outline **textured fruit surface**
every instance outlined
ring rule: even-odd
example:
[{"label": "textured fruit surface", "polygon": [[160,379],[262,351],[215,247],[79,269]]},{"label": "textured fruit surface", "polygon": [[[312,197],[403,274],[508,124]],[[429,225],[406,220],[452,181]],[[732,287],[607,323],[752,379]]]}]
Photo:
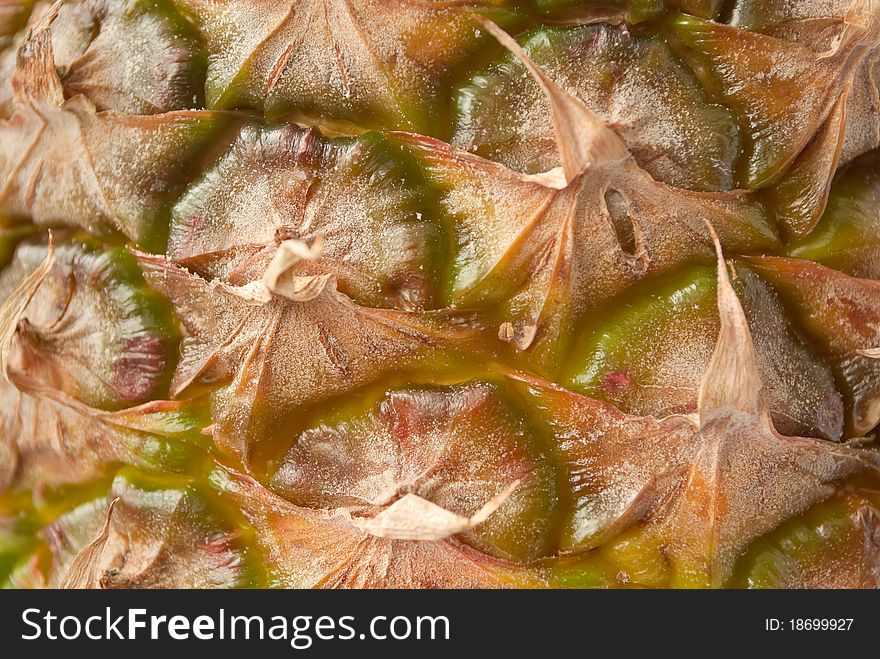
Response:
[{"label": "textured fruit surface", "polygon": [[877,588],[880,581],[880,225],[880,3],[876,0],[271,0],[67,0],[0,2],[0,584],[8,587],[173,588],[666,588]]}]

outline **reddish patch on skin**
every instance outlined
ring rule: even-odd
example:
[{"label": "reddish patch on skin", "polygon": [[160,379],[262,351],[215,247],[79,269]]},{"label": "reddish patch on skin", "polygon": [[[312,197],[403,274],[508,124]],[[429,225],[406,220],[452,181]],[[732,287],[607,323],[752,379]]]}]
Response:
[{"label": "reddish patch on skin", "polygon": [[607,373],[602,379],[601,384],[602,389],[609,393],[617,393],[631,385],[631,381],[628,373],[624,370],[618,370]]},{"label": "reddish patch on skin", "polygon": [[405,440],[411,435],[410,431],[408,419],[396,419],[392,424],[392,432],[394,437],[400,441]]},{"label": "reddish patch on skin", "polygon": [[141,334],[128,340],[124,354],[115,361],[113,385],[115,393],[124,401],[134,403],[150,400],[157,383],[161,376],[166,362],[166,341],[161,337],[149,334]]},{"label": "reddish patch on skin", "polygon": [[873,332],[873,326],[877,324],[878,318],[870,313],[864,304],[847,297],[841,297],[839,301],[844,310],[847,321],[855,328],[857,332],[863,335],[868,335]]},{"label": "reddish patch on skin", "polygon": [[234,541],[239,534],[235,532],[219,533],[208,538],[203,543],[203,549],[210,555],[218,555],[226,552],[230,550]]},{"label": "reddish patch on skin", "polygon": [[[198,238],[202,234],[197,231],[191,231],[186,234],[184,243],[176,248],[178,252],[185,249],[187,254],[198,253]],[[207,215],[203,212],[197,211],[188,218],[186,224],[197,227],[202,227],[207,225],[208,220]]]},{"label": "reddish patch on skin", "polygon": [[[403,442],[408,439],[412,431],[410,427],[410,410],[402,404],[397,406],[395,415],[390,416],[391,420],[390,426],[392,434],[397,440]],[[382,405],[387,406],[389,402],[383,401]],[[386,407],[380,413],[389,411]]]}]

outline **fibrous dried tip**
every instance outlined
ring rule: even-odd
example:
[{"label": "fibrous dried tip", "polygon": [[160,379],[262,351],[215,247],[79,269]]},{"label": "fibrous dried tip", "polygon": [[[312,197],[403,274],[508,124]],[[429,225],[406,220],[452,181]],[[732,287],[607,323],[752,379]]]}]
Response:
[{"label": "fibrous dried tip", "polygon": [[730,408],[756,415],[762,412],[761,381],[752,336],[742,307],[731,284],[719,239],[713,227],[707,221],[707,227],[712,238],[717,256],[718,280],[718,306],[721,328],[715,350],[699,391],[698,408],[701,425],[705,424],[721,410]]},{"label": "fibrous dried tip", "polygon": [[852,26],[874,31],[880,27],[880,0],[854,0],[844,18],[845,25]]},{"label": "fibrous dried tip", "polygon": [[120,498],[116,497],[109,505],[102,529],[96,537],[76,555],[60,584],[61,589],[91,589],[100,587],[100,559],[110,534],[111,517],[114,509]]},{"label": "fibrous dried tip", "polygon": [[14,338],[18,330],[19,323],[27,307],[51,269],[55,258],[55,248],[53,235],[51,230],[48,235],[48,244],[46,257],[43,261],[0,306],[0,370],[4,379],[9,382],[8,364]]},{"label": "fibrous dried tip", "polygon": [[276,295],[297,302],[305,302],[315,299],[335,277],[332,273],[317,275],[299,276],[291,275],[291,269],[301,261],[318,259],[321,253],[322,243],[320,237],[310,246],[299,240],[291,239],[281,242],[261,279],[239,286],[233,286],[223,283],[217,283],[216,287],[234,294],[247,301],[265,305]]},{"label": "fibrous dried tip", "polygon": [[41,33],[47,30],[56,19],[63,3],[63,0],[57,0],[47,9],[40,14],[37,20],[32,23],[28,28],[28,37]]},{"label": "fibrous dried tip", "polygon": [[519,59],[537,81],[547,97],[550,105],[557,147],[562,165],[562,172],[555,170],[530,177],[534,181],[553,188],[561,189],[570,184],[592,166],[629,157],[630,153],[620,137],[580,100],[568,92],[547,76],[538,66],[533,63],[524,50],[512,37],[490,20],[477,17],[478,22],[508,50]]},{"label": "fibrous dried tip", "polygon": [[313,260],[319,257],[322,250],[322,240],[318,237],[310,247],[304,242],[292,239],[281,242],[275,254],[269,264],[263,277],[263,282],[270,291],[277,292],[283,288],[283,284],[279,286],[279,279],[285,274],[297,263],[303,260]]},{"label": "fibrous dried tip", "polygon": [[57,16],[61,3],[57,2],[45,14],[28,29],[28,33],[17,54],[17,65],[12,76],[12,85],[15,98],[25,104],[34,101],[42,101],[59,106],[64,102],[64,94],[62,85],[56,69],[51,35],[49,28]]},{"label": "fibrous dried tip", "polygon": [[861,44],[872,43],[880,32],[880,0],[854,0],[843,19],[844,28],[836,45],[821,57],[831,57],[840,52],[846,47]]},{"label": "fibrous dried tip", "polygon": [[520,484],[521,480],[516,480],[485,504],[471,518],[459,515],[433,503],[415,494],[409,493],[372,518],[351,517],[351,522],[356,528],[372,536],[395,540],[439,541],[473,529],[488,519],[504,502]]}]

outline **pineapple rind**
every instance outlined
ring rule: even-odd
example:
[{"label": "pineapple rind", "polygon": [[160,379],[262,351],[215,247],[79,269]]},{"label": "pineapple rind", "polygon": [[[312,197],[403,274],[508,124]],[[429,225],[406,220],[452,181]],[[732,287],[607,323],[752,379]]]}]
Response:
[{"label": "pineapple rind", "polygon": [[[880,346],[876,285],[850,277],[876,278],[877,156],[880,128],[866,111],[878,69],[873,0],[837,3],[834,16],[817,15],[812,1],[788,14],[790,3],[773,3],[772,11],[758,16],[751,1],[741,0],[722,16],[722,3],[707,0],[479,2],[464,10],[428,12],[407,32],[405,11],[381,12],[370,27],[399,58],[402,72],[378,85],[374,67],[353,61],[335,70],[352,76],[310,88],[255,57],[239,68],[223,59],[228,49],[205,2],[171,2],[94,2],[93,6],[134,7],[176,34],[186,88],[168,108],[192,125],[188,150],[168,146],[169,176],[149,160],[159,118],[111,116],[101,95],[60,76],[69,97],[60,110],[102,127],[90,139],[99,160],[108,142],[137,144],[106,161],[118,170],[109,188],[99,165],[99,191],[124,192],[107,207],[82,208],[94,194],[51,169],[53,158],[68,158],[49,149],[24,186],[3,189],[0,262],[5,265],[20,240],[22,252],[52,226],[63,248],[80,240],[69,226],[94,233],[87,242],[139,283],[131,296],[174,346],[179,321],[192,336],[181,342],[184,369],[194,341],[203,341],[192,317],[201,312],[191,290],[168,289],[178,267],[179,225],[202,210],[229,212],[223,199],[213,207],[196,204],[213,172],[215,195],[247,174],[222,166],[224,152],[238,141],[313,125],[313,142],[330,151],[366,150],[367,168],[350,177],[331,178],[334,159],[315,178],[329,180],[339,209],[352,202],[374,213],[368,226],[341,227],[322,258],[309,257],[292,266],[293,284],[342,301],[334,306],[294,300],[319,334],[342,384],[327,388],[332,371],[309,370],[309,344],[291,341],[304,326],[301,319],[276,336],[282,351],[267,352],[266,331],[227,335],[256,350],[243,362],[237,353],[200,368],[190,386],[168,388],[167,372],[149,398],[182,397],[185,404],[150,417],[160,431],[132,456],[144,475],[115,461],[66,485],[39,483],[0,496],[0,581],[17,587],[61,582],[65,564],[47,546],[54,525],[71,522],[81,535],[66,552],[84,548],[121,483],[153,491],[190,493],[200,501],[173,530],[191,533],[195,547],[218,538],[229,559],[221,567],[197,554],[193,574],[217,576],[196,582],[172,571],[138,574],[115,585],[329,586],[672,587],[878,586],[879,568],[864,557],[877,548],[877,497],[809,491],[806,503],[760,538],[734,543],[741,553],[718,560],[680,546],[695,530],[635,519],[586,549],[570,539],[579,527],[564,523],[585,490],[574,488],[560,446],[597,432],[600,423],[559,438],[534,396],[538,374],[621,407],[612,414],[695,412],[696,396],[682,406],[661,399],[648,411],[619,393],[638,368],[655,375],[649,355],[678,341],[694,351],[694,330],[710,353],[718,330],[709,249],[688,247],[666,273],[611,288],[595,285],[585,293],[602,303],[575,308],[570,327],[551,342],[519,349],[497,337],[518,307],[508,280],[492,281],[470,299],[458,290],[457,251],[469,249],[486,211],[488,198],[478,198],[468,225],[444,196],[463,193],[458,164],[445,184],[425,152],[423,137],[383,131],[406,130],[453,141],[532,175],[559,163],[547,149],[522,160],[462,139],[462,92],[502,68],[509,82],[522,72],[470,19],[472,10],[503,25],[549,73],[576,70],[564,49],[535,47],[537,35],[562,40],[601,28],[547,26],[547,21],[626,20],[636,58],[646,43],[692,87],[694,132],[715,151],[673,154],[694,176],[671,175],[667,182],[694,190],[746,187],[758,213],[743,216],[740,235],[726,235],[726,222],[715,221],[727,257],[735,258],[734,284],[750,324],[777,430],[823,438],[818,445],[871,465],[876,449],[838,449],[838,440],[874,433],[880,376],[872,358],[857,353]],[[355,535],[338,503],[313,501],[278,476],[305,437],[364,424],[380,401],[417,391],[447,401],[472,387],[488,387],[511,405],[504,420],[477,412],[457,419],[464,434],[512,427],[518,450],[530,454],[539,492],[531,506],[517,511],[514,496],[483,527],[416,549],[409,541],[369,537],[384,571],[343,550]],[[795,69],[817,72],[797,90],[813,109],[791,120],[791,90],[768,83],[773,102],[757,98],[779,127],[756,133],[755,99],[719,75],[718,64],[739,43],[753,43],[786,60]],[[273,251],[269,237],[263,261],[191,261],[204,296],[232,295],[213,312],[230,317],[246,292],[235,288],[259,279]],[[370,318],[354,332],[369,335],[377,318],[408,340],[438,342],[439,350],[398,353],[377,373],[371,347],[345,361],[351,343],[331,321]],[[850,80],[848,121],[839,121],[840,154],[806,149],[832,105],[810,91],[834,93]],[[274,399],[275,385],[250,367],[260,353],[271,367],[319,374],[311,396]],[[839,56],[817,65],[811,54],[829,46],[809,21],[839,25],[848,9],[849,33]],[[320,278],[332,256],[347,266],[346,230],[362,242],[356,263],[370,285],[358,284],[340,270],[333,284]],[[154,534],[141,522],[137,527],[156,550],[183,557],[188,550]],[[1,157],[20,156],[22,120],[11,120]],[[120,246],[131,248],[152,284],[172,298],[174,309],[143,288],[133,257]],[[21,2],[1,27],[8,45],[32,3]],[[872,468],[840,483],[857,493],[877,487]],[[614,240],[633,249],[633,229],[613,211]],[[769,312],[789,339],[762,344],[762,329]],[[797,218],[784,209],[809,185],[814,199]],[[70,380],[63,389],[82,402],[114,409],[116,401],[90,399]],[[436,478],[449,487],[467,487],[472,477],[453,470]],[[657,324],[674,321],[684,328],[655,346]],[[792,412],[792,399],[806,392],[816,417]],[[321,235],[294,227],[278,237],[311,243]],[[308,45],[319,75],[330,51],[314,41]],[[469,516],[483,501],[458,502],[443,500],[453,512]],[[271,318],[278,299],[261,307],[250,300],[253,317]],[[91,522],[73,522],[72,511],[92,504]],[[661,181],[667,171],[647,156],[642,164]],[[242,363],[257,393],[242,397]],[[767,375],[771,359],[800,368]],[[403,423],[399,441],[426,441]],[[114,82],[135,92],[145,81],[122,78]],[[495,184],[497,171],[479,166],[477,175]],[[657,113],[682,111],[674,95]],[[132,502],[130,515],[146,515],[150,505]],[[799,268],[815,280],[807,286],[791,274]],[[692,392],[703,380],[697,368],[687,384]],[[822,195],[838,170],[825,213]],[[222,112],[191,112],[205,101]],[[390,239],[377,228],[406,227]],[[308,565],[313,557],[325,562],[326,574]],[[132,104],[110,110],[152,113]],[[732,494],[748,499],[753,481]],[[276,183],[269,196],[281,198],[287,188]],[[134,130],[110,135],[116,121]],[[104,586],[119,576],[104,567]],[[474,468],[479,450],[461,458]],[[506,485],[495,479],[487,497]],[[466,121],[492,122],[483,113]],[[730,20],[735,29],[708,22]]]}]

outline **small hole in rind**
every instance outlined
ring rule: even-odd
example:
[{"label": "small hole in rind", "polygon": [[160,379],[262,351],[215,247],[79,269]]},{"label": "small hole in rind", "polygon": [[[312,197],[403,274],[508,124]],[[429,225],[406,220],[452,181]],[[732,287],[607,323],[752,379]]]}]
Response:
[{"label": "small hole in rind", "polygon": [[636,241],[635,228],[631,219],[626,201],[618,191],[612,189],[606,191],[604,199],[608,214],[622,250],[627,256],[634,257],[636,250]]}]

